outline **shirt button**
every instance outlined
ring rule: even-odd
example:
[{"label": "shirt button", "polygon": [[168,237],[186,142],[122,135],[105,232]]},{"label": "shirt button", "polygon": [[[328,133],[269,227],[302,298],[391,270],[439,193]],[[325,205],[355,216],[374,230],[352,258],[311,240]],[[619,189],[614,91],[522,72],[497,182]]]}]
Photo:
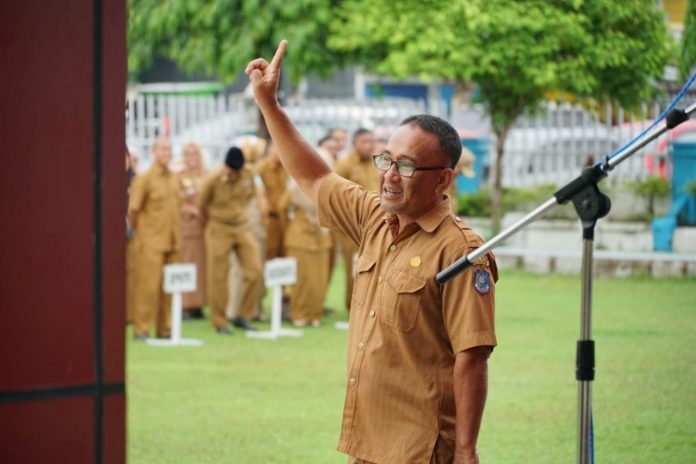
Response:
[{"label": "shirt button", "polygon": [[370,309],[369,316],[370,318],[374,318],[376,316],[376,312],[373,308],[371,311]]},{"label": "shirt button", "polygon": [[457,216],[454,218],[456,222],[460,222],[461,220],[461,218]]},{"label": "shirt button", "polygon": [[396,247],[397,249],[396,245],[391,245],[389,248],[389,250],[393,252],[396,251]]},{"label": "shirt button", "polygon": [[355,385],[356,383],[356,379],[354,378],[350,378],[349,382],[351,386],[352,385]]},{"label": "shirt button", "polygon": [[378,277],[378,281],[380,284],[383,280],[383,277],[381,276]]},{"label": "shirt button", "polygon": [[364,348],[364,344],[365,343],[361,342],[358,344],[358,348],[362,350]]}]

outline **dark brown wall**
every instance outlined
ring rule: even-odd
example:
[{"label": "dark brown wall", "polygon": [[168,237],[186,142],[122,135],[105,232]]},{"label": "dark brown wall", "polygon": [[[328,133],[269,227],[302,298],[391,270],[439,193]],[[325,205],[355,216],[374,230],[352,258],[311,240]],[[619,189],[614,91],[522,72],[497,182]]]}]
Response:
[{"label": "dark brown wall", "polygon": [[0,0],[0,196],[0,382],[0,462],[125,463],[124,318],[124,225],[125,201],[124,150],[124,102],[126,71],[126,21],[124,0]]}]

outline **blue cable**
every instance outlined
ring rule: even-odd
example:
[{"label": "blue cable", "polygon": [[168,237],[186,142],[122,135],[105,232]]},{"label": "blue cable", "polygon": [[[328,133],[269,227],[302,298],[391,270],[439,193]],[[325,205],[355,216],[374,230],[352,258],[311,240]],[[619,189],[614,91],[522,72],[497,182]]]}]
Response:
[{"label": "blue cable", "polygon": [[677,104],[681,100],[688,89],[696,79],[696,74],[695,72],[684,85],[676,96],[669,105],[650,126],[645,129],[638,135],[617,150],[608,157],[609,160],[622,152],[641,138],[659,124],[666,116]]},{"label": "blue cable", "polygon": [[590,460],[590,464],[594,464],[594,432],[593,415],[591,411],[590,412],[590,429],[589,442]]}]

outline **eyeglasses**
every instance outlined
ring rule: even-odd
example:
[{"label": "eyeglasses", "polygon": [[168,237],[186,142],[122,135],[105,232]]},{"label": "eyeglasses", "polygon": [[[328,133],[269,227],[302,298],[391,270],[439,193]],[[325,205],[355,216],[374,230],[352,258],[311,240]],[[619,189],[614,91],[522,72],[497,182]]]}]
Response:
[{"label": "eyeglasses", "polygon": [[430,171],[434,170],[447,169],[447,166],[437,167],[417,167],[413,164],[407,161],[394,161],[384,154],[373,155],[373,160],[375,168],[385,172],[389,170],[394,163],[398,173],[401,177],[411,178],[417,171]]}]

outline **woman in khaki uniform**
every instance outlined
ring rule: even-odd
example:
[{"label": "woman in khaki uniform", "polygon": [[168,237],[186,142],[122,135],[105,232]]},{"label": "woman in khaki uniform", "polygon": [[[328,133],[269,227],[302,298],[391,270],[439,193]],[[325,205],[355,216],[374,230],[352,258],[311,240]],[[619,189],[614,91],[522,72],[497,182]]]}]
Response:
[{"label": "woman in khaki uniform", "polygon": [[320,227],[316,206],[303,194],[295,183],[291,182],[289,189],[291,198],[289,213],[290,219],[286,234],[285,241],[286,255],[297,259],[297,282],[292,288],[290,302],[290,315],[295,326],[305,326],[309,323],[316,327],[320,325],[323,312],[323,304],[328,283],[329,265],[329,254],[331,250],[331,237],[328,230]]},{"label": "woman in khaki uniform", "polygon": [[182,240],[180,254],[183,263],[191,263],[196,264],[197,286],[195,291],[184,293],[182,302],[184,317],[203,318],[202,307],[206,305],[206,271],[204,233],[203,223],[198,203],[205,174],[200,146],[192,142],[188,142],[182,148],[182,170],[178,175],[179,187],[181,236]]}]

